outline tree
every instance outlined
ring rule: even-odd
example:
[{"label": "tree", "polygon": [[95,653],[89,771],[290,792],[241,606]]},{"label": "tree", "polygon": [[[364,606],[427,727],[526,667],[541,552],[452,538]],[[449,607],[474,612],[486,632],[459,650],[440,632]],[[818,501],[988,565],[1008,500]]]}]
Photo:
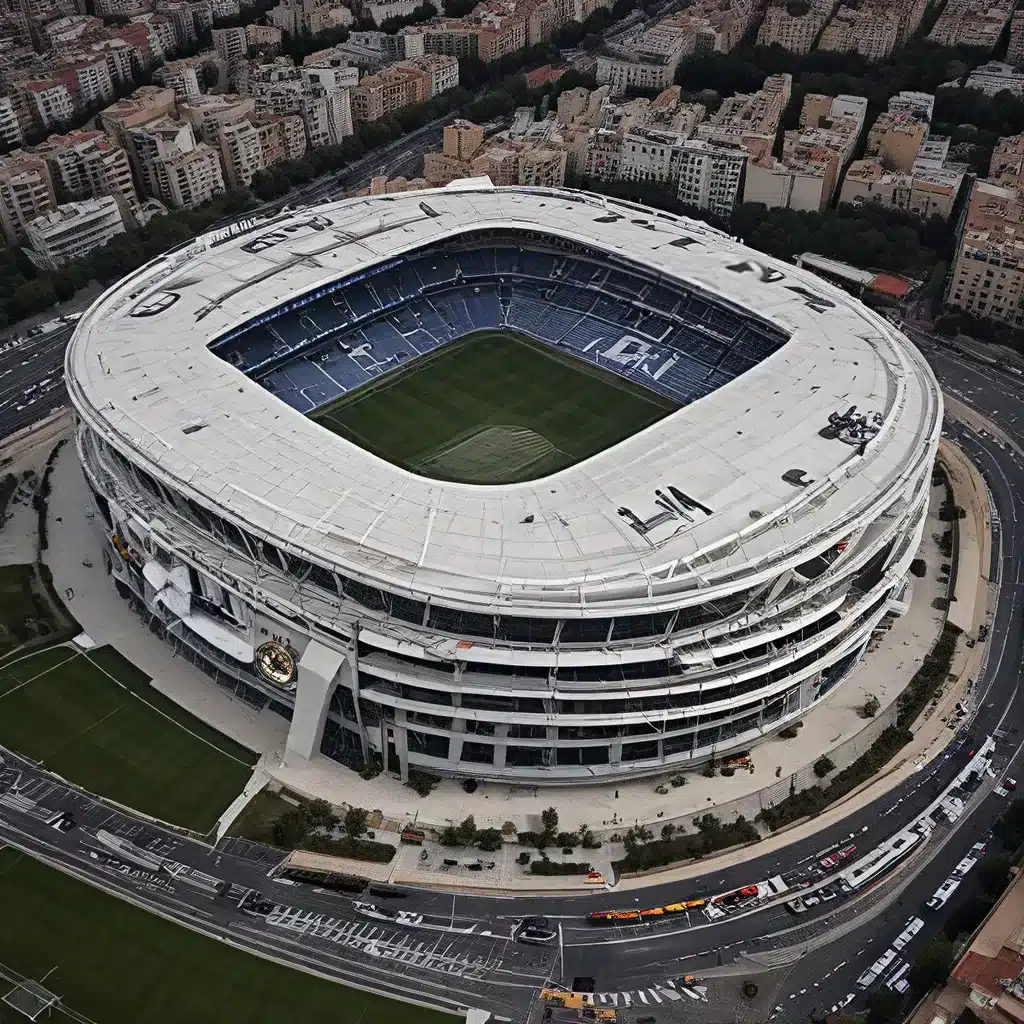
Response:
[{"label": "tree", "polygon": [[286,849],[296,849],[306,838],[309,831],[308,819],[302,808],[297,807],[288,809],[274,824],[272,830],[274,845]]},{"label": "tree", "polygon": [[671,839],[675,831],[675,825],[671,823],[667,823],[661,827],[661,836],[662,840],[667,842]]},{"label": "tree", "polygon": [[305,816],[310,828],[330,831],[339,825],[339,818],[334,813],[331,804],[323,799],[314,799],[304,805]]},{"label": "tree", "polygon": [[1003,854],[994,854],[982,860],[978,867],[978,878],[982,891],[994,901],[1002,894],[1009,882],[1010,878],[1011,859]]},{"label": "tree", "polygon": [[461,822],[456,828],[456,833],[458,837],[460,845],[467,846],[473,845],[477,837],[477,830],[474,817],[470,815]]},{"label": "tree", "polygon": [[353,840],[359,839],[367,830],[368,812],[365,808],[351,807],[345,813],[342,826],[347,837]]},{"label": "tree", "polygon": [[943,925],[943,932],[950,941],[956,940],[958,936],[971,934],[981,923],[993,906],[992,900],[982,899],[973,899],[966,902],[955,905],[947,917]]},{"label": "tree", "polygon": [[493,852],[501,849],[503,844],[502,831],[496,828],[492,827],[483,830],[479,830],[476,835],[476,842],[480,850],[486,852]]},{"label": "tree", "polygon": [[934,987],[945,982],[948,978],[954,964],[953,946],[946,938],[940,938],[935,940],[918,955],[911,968],[908,979],[913,990],[921,996]]},{"label": "tree", "polygon": [[554,839],[558,832],[559,816],[556,808],[550,807],[541,812],[542,831],[549,843]]},{"label": "tree", "polygon": [[835,764],[827,755],[823,755],[815,761],[813,768],[815,775],[819,778],[823,778],[835,769]]},{"label": "tree", "polygon": [[890,1024],[901,1019],[902,999],[897,993],[888,989],[882,989],[871,994],[867,999],[868,1013],[865,1024]]}]

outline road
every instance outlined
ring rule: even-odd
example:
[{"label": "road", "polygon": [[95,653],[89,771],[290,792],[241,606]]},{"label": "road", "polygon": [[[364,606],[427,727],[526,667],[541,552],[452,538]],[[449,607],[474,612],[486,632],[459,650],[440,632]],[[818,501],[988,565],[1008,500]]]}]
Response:
[{"label": "road", "polygon": [[[293,959],[315,958],[333,977],[445,1005],[474,1003],[519,1021],[538,986],[547,978],[567,982],[579,975],[595,977],[603,1002],[644,1006],[660,1019],[725,1020],[764,1019],[763,1011],[730,1000],[725,983],[709,985],[707,1003],[680,994],[672,982],[679,974],[730,965],[738,955],[814,940],[851,912],[834,903],[814,909],[798,923],[781,907],[712,924],[701,917],[605,931],[586,924],[587,912],[620,902],[614,894],[508,900],[415,890],[393,906],[425,915],[426,928],[412,929],[369,919],[357,912],[351,898],[271,881],[265,876],[272,864],[265,849],[237,845],[219,855],[174,833],[144,824],[58,785],[31,767],[10,762],[0,779],[0,835],[161,910],[230,934],[238,944]],[[853,840],[864,851],[891,835],[926,806],[965,764],[969,746],[1001,723],[1024,721],[1024,696],[1018,688],[1023,636],[1020,593],[1024,575],[1024,548],[1018,534],[1018,507],[1024,492],[1024,459],[994,439],[950,423],[946,429],[965,447],[989,482],[996,511],[993,571],[1004,583],[991,631],[988,670],[979,684],[978,710],[968,743],[878,800],[812,838],[693,881],[687,886],[657,884],[624,899],[651,905],[723,891],[782,872],[791,884],[812,878],[814,861],[830,848]],[[860,912],[864,925],[771,977],[774,1020],[803,1022],[818,1004],[829,1007],[855,992],[854,1010],[865,996],[853,983],[942,880],[956,855],[989,830],[1004,802],[987,795],[944,841],[948,853],[920,869],[893,908]],[[9,434],[63,401],[63,387],[56,383],[70,329],[63,328],[0,352],[0,431]],[[946,390],[995,420],[1024,448],[1024,422],[1018,425],[1022,380],[952,352],[911,328]],[[188,866],[167,883],[167,870],[131,875],[95,855],[100,827],[145,847],[158,847],[173,863]],[[514,920],[533,913],[561,923],[562,948],[522,946],[510,939]],[[262,891],[280,908],[268,917],[248,914],[237,903],[248,890]],[[1012,734],[999,743],[998,762],[1001,771],[1016,770],[1017,741]],[[64,835],[45,821],[61,809],[73,811],[79,826]],[[940,927],[944,914],[930,914],[913,947],[919,950]],[[211,894],[211,876],[233,886],[234,901]],[[389,158],[393,166],[412,158],[403,149]]]}]

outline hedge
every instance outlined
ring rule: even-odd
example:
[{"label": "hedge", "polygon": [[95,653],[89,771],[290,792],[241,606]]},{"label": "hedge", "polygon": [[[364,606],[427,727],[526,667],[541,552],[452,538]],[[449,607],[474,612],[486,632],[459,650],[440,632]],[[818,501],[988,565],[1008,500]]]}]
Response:
[{"label": "hedge", "polygon": [[368,840],[345,837],[336,839],[314,834],[301,841],[299,848],[306,851],[379,863],[389,863],[395,854],[397,848],[391,844]]},{"label": "hedge", "polygon": [[802,818],[815,815],[871,778],[895,756],[914,736],[909,727],[928,704],[947,677],[960,629],[947,622],[939,638],[900,697],[896,724],[888,726],[865,753],[846,768],[836,774],[825,789],[816,785],[792,794],[771,808],[764,808],[755,818],[773,831]]},{"label": "hedge", "polygon": [[621,873],[637,872],[686,860],[701,858],[715,851],[741,844],[759,841],[761,837],[753,824],[741,816],[733,823],[723,824],[709,815],[700,820],[699,831],[693,834],[677,835],[667,840],[658,840],[641,845],[628,852],[622,860],[615,862],[614,866]]},{"label": "hedge", "polygon": [[589,874],[592,870],[591,863],[567,862],[557,862],[549,860],[534,860],[530,867],[531,873],[535,875],[552,876]]}]

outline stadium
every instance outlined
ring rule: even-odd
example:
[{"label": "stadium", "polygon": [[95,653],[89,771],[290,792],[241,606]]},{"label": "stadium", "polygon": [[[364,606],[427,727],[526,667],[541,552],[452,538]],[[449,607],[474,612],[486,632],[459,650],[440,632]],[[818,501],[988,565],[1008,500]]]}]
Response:
[{"label": "stadium", "polygon": [[329,756],[347,765],[532,784],[608,781],[683,769],[752,745],[798,719],[846,678],[884,618],[907,608],[910,567],[922,534],[943,409],[938,386],[921,356],[887,320],[808,272],[761,255],[700,222],[569,189],[496,188],[485,177],[430,191],[350,199],[196,239],[141,268],[105,293],[79,323],[65,361],[68,387],[77,415],[77,446],[107,540],[113,583],[156,633],[239,697],[289,718],[289,757]]}]

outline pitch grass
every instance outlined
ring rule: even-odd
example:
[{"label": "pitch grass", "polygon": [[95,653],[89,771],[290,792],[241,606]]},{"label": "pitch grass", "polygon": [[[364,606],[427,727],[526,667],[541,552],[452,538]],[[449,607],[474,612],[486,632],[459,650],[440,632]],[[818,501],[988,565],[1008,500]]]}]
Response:
[{"label": "pitch grass", "polygon": [[677,404],[609,372],[520,335],[487,330],[454,342],[315,412],[312,417],[323,426],[392,463],[425,476],[478,484],[498,484],[538,478],[569,466],[623,440],[678,408]]},{"label": "pitch grass", "polygon": [[[69,1008],[101,1024],[282,1024],[286,1022],[336,1021],[363,1024],[452,1024],[454,1017],[370,995],[274,964],[176,925],[55,871],[12,849],[0,849],[0,904],[4,909],[4,927],[0,929],[0,963],[28,978],[41,979]],[[5,1020],[6,1007],[0,1007],[0,1021]],[[0,981],[0,994],[11,987]]]},{"label": "pitch grass", "polygon": [[81,787],[152,816],[205,834],[243,788],[257,756],[204,724],[151,687],[149,678],[111,648],[101,648],[87,655],[62,646],[10,663],[0,671],[0,743]]}]

